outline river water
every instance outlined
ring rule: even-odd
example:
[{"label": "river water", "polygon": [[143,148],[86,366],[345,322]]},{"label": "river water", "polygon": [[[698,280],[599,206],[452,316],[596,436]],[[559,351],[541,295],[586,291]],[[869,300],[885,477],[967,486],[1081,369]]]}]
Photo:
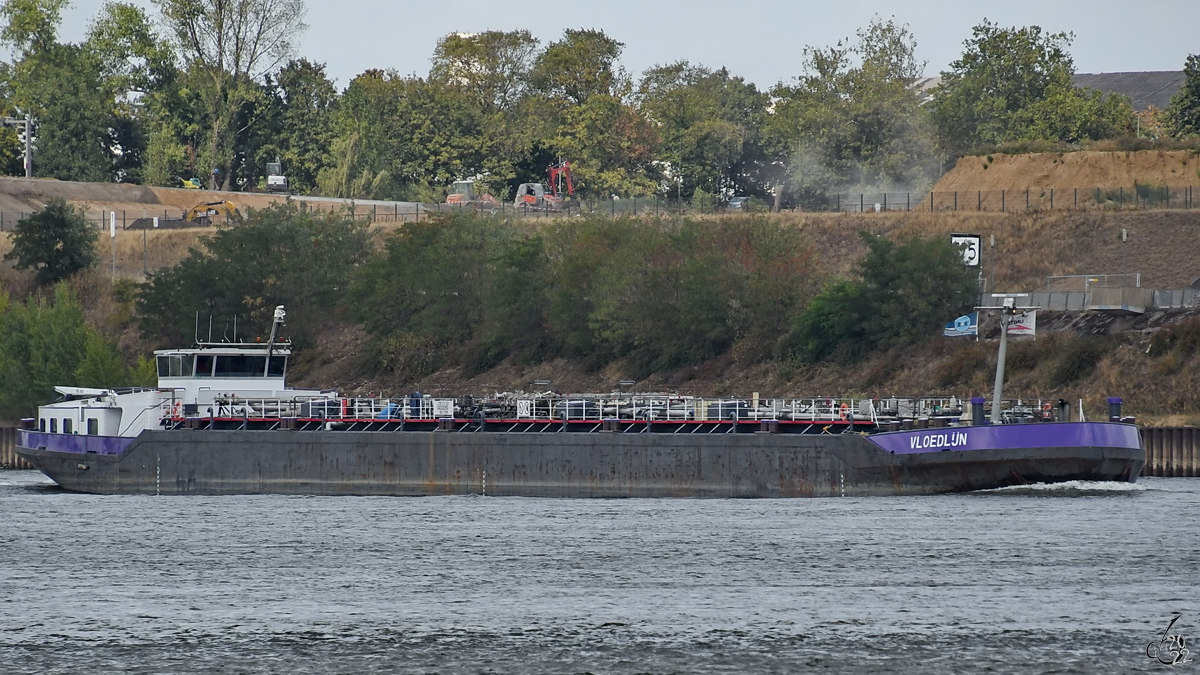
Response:
[{"label": "river water", "polygon": [[1135,485],[1080,483],[934,497],[765,500],[578,500],[472,497],[418,498],[90,496],[63,492],[36,472],[0,472],[0,673],[486,673],[659,673],[818,672],[1009,673],[1199,672],[1196,662],[1166,667],[1146,657],[1146,644],[1161,638],[1175,612],[1184,614],[1170,631],[1191,640],[1200,635],[1200,479],[1144,479]]}]

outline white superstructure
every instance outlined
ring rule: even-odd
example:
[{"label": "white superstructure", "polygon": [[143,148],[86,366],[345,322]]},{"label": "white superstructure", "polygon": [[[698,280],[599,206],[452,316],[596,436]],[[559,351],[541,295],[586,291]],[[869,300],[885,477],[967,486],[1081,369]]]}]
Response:
[{"label": "white superstructure", "polygon": [[293,407],[300,401],[337,397],[337,392],[286,388],[285,381],[288,359],[291,355],[290,342],[276,340],[277,327],[282,325],[285,314],[280,306],[276,313],[270,341],[266,343],[199,343],[192,348],[155,351],[158,376],[157,388],[99,389],[60,386],[54,388],[63,398],[57,402],[39,407],[36,425],[41,432],[86,435],[133,437],[147,429],[162,428],[163,420],[193,417],[219,417],[260,416],[264,406]]}]

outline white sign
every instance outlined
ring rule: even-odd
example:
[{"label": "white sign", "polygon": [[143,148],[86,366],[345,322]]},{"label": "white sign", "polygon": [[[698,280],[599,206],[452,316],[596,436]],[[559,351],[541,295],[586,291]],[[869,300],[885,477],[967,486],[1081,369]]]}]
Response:
[{"label": "white sign", "polygon": [[115,239],[116,235],[116,222],[115,211],[112,211],[110,219],[110,237]]},{"label": "white sign", "polygon": [[433,402],[433,414],[435,418],[449,418],[454,416],[454,399],[435,399]]},{"label": "white sign", "polygon": [[533,416],[533,400],[517,400],[517,414],[518,418],[528,418]]},{"label": "white sign", "polygon": [[1036,309],[1032,309],[1019,312],[1009,319],[1007,330],[1008,335],[1013,336],[1019,336],[1023,335],[1034,336],[1036,333]]},{"label": "white sign", "polygon": [[982,240],[980,235],[962,234],[951,234],[951,243],[957,247],[962,247],[964,264],[969,267],[977,267],[981,266],[981,260]]}]

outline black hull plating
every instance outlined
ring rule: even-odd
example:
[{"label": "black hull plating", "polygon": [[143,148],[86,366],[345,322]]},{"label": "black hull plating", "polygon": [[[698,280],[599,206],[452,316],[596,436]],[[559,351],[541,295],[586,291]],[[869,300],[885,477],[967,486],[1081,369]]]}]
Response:
[{"label": "black hull plating", "polygon": [[886,453],[859,435],[732,434],[704,435],[587,433],[583,434],[509,433],[228,431],[145,431],[122,456],[86,455],[21,448],[17,452],[67,490],[106,494],[268,494],[420,496],[472,494],[585,498],[654,497],[794,497],[916,495],[966,491],[1029,483],[1073,480],[1136,481],[1145,459],[1141,448],[1095,447],[996,449],[899,454]]}]

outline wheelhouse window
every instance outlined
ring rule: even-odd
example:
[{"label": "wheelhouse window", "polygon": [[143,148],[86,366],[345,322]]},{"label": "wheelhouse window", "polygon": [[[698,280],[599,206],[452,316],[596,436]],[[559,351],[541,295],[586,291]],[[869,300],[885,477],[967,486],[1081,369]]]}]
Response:
[{"label": "wheelhouse window", "polygon": [[212,377],[213,373],[215,356],[210,354],[202,354],[196,356],[195,369],[195,376],[198,378]]},{"label": "wheelhouse window", "polygon": [[166,355],[157,357],[158,365],[158,377],[192,377],[193,355]]},{"label": "wheelhouse window", "polygon": [[58,429],[57,418],[50,418],[50,433],[57,433]]},{"label": "wheelhouse window", "polygon": [[98,418],[87,418],[87,435],[98,435]]},{"label": "wheelhouse window", "polygon": [[[266,354],[260,356],[256,355],[216,355],[215,376],[232,378],[247,377],[263,377],[266,364]],[[283,377],[285,369],[286,356],[272,356],[269,369],[267,375],[273,377]]]},{"label": "wheelhouse window", "polygon": [[39,422],[38,427],[39,432],[46,432],[46,418],[39,418]]},{"label": "wheelhouse window", "polygon": [[63,418],[63,434],[71,434],[73,429],[72,422],[71,418]]}]

